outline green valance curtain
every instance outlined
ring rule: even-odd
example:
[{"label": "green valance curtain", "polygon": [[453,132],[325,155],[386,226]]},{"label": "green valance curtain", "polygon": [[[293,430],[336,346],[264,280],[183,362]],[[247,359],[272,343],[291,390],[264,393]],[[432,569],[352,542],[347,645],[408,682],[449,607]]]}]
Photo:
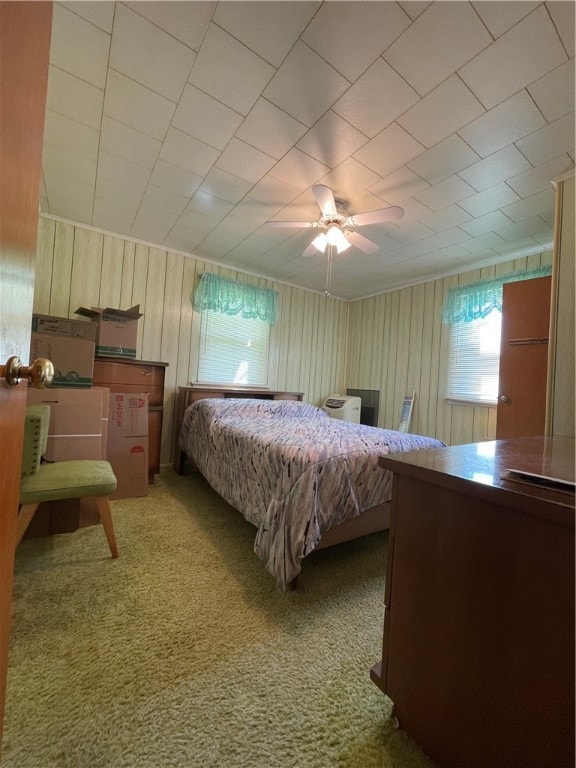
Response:
[{"label": "green valance curtain", "polygon": [[259,319],[274,325],[278,319],[278,295],[276,291],[224,278],[215,274],[206,272],[202,275],[194,296],[193,305],[194,309],[199,312],[208,309],[229,316],[240,315],[246,319]]},{"label": "green valance curtain", "polygon": [[510,273],[491,280],[482,281],[452,288],[449,291],[441,311],[442,323],[470,322],[485,317],[494,309],[502,310],[502,284],[546,276],[551,274],[551,266],[542,266],[529,271]]}]

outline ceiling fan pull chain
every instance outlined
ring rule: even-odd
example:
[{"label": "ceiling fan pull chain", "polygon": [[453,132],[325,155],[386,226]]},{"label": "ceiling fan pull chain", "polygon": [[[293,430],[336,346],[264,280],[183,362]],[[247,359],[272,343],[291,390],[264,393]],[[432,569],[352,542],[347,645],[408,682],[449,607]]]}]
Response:
[{"label": "ceiling fan pull chain", "polygon": [[327,268],[326,287],[325,294],[328,299],[330,296],[330,292],[332,273],[332,259],[335,246],[328,245],[327,250]]}]

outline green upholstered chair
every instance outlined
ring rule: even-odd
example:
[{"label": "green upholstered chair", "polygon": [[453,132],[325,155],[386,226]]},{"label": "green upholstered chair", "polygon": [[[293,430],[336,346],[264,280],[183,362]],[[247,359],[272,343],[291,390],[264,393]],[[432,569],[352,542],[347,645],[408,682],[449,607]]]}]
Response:
[{"label": "green upholstered chair", "polygon": [[39,505],[43,502],[48,501],[94,497],[113,559],[119,556],[112,519],[109,496],[116,488],[117,481],[109,462],[101,460],[77,460],[48,463],[41,463],[42,456],[46,450],[51,407],[47,405],[33,405],[26,408],[24,443],[19,502],[21,506],[18,515],[16,545],[20,542]]}]

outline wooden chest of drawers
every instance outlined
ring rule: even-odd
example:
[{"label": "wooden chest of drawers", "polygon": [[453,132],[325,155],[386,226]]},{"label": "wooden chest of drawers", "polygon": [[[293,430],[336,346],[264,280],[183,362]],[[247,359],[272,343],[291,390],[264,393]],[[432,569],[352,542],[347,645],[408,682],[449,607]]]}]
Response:
[{"label": "wooden chest of drawers", "polygon": [[118,392],[148,395],[149,409],[149,455],[148,464],[149,482],[153,483],[154,475],[159,472],[163,413],[165,371],[167,363],[109,357],[96,357],[94,362],[93,385],[98,386],[104,386],[109,388],[111,392]]}]

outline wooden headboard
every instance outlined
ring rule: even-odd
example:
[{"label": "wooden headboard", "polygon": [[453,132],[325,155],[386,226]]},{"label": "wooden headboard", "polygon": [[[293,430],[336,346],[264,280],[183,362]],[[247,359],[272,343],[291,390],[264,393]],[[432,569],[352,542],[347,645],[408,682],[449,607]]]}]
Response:
[{"label": "wooden headboard", "polygon": [[200,385],[187,387],[179,386],[174,423],[174,438],[173,443],[174,469],[179,474],[183,473],[186,456],[184,452],[179,449],[178,439],[181,425],[186,408],[191,404],[199,400],[207,398],[249,398],[279,400],[295,400],[302,401],[304,393],[300,392],[287,392],[260,388],[207,386]]}]

